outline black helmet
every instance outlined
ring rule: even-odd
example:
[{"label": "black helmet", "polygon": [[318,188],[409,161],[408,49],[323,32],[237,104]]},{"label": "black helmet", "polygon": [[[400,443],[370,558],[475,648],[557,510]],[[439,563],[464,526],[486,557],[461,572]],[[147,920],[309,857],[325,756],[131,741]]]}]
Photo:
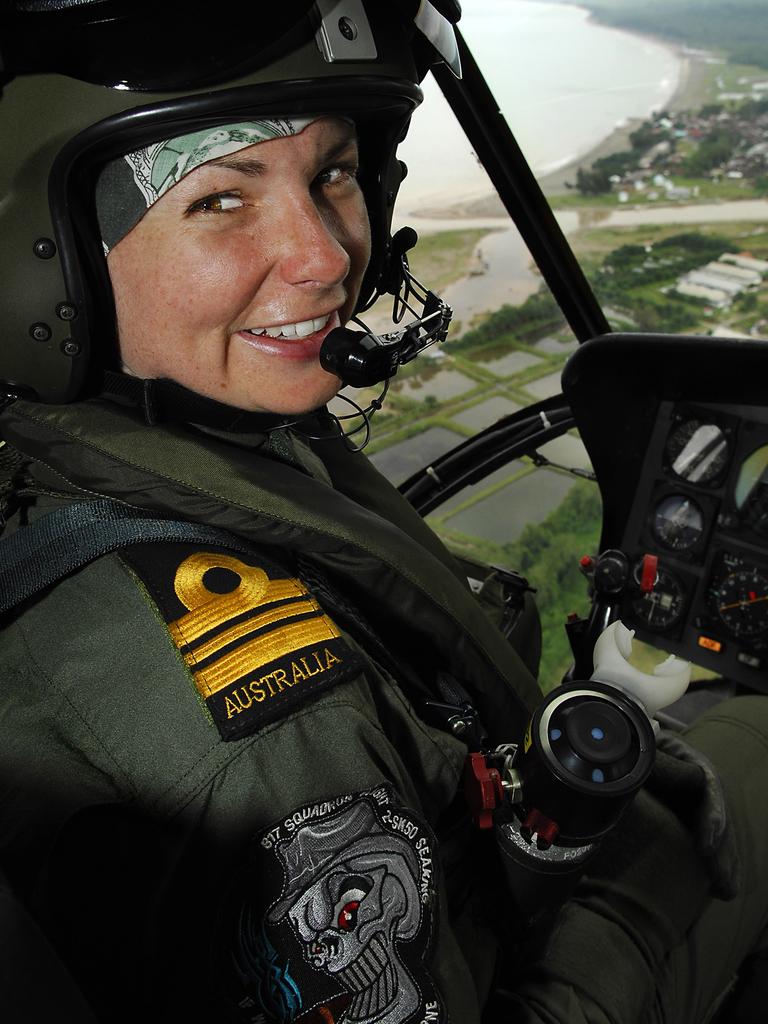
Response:
[{"label": "black helmet", "polygon": [[387,265],[392,207],[405,170],[394,153],[421,98],[420,83],[431,64],[444,59],[458,72],[458,53],[452,25],[461,13],[455,0],[287,0],[267,4],[222,0],[215,4],[185,5],[166,15],[129,0],[0,0],[0,137],[3,143],[0,159],[0,268],[3,283],[1,303],[0,389],[47,402],[65,403],[99,390],[102,371],[114,357],[115,321],[112,294],[95,211],[95,181],[105,161],[173,135],[260,116],[342,113],[357,123],[361,158],[360,180],[371,222],[373,256],[361,289],[361,306],[376,292],[381,280],[394,278]]}]

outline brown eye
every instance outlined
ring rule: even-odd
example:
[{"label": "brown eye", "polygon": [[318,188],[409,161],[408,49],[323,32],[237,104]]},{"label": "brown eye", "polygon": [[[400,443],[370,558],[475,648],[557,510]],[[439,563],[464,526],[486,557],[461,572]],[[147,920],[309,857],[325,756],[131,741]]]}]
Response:
[{"label": "brown eye", "polygon": [[190,206],[188,212],[211,212],[215,213],[224,212],[237,209],[243,206],[243,200],[236,193],[216,193],[199,200]]},{"label": "brown eye", "polygon": [[320,185],[327,186],[336,186],[356,181],[358,170],[356,163],[351,163],[347,164],[339,164],[331,166],[325,169],[318,175],[316,180]]}]

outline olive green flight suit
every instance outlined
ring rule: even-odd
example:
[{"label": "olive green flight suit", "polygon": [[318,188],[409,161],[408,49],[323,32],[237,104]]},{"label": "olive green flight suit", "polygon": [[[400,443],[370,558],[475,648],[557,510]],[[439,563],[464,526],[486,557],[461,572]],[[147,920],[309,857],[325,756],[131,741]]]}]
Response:
[{"label": "olive green flight suit", "polygon": [[[265,555],[233,566],[220,553],[182,545],[103,556],[12,615],[1,635],[0,838],[5,868],[60,950],[101,1020],[479,1021],[491,987],[509,980],[514,991],[504,998],[509,1021],[689,1020],[649,1015],[672,1005],[679,961],[709,915],[744,913],[742,904],[710,901],[710,875],[672,801],[642,795],[625,826],[621,842],[562,912],[544,957],[520,973],[503,957],[516,924],[506,901],[491,835],[476,832],[461,813],[460,778],[466,749],[456,738],[426,724],[415,706],[421,678],[430,685],[440,672],[459,680],[470,694],[495,743],[520,737],[538,688],[512,649],[484,615],[440,542],[362,456],[350,454],[339,440],[313,444],[283,434],[279,459],[248,441],[175,427],[147,427],[119,407],[96,401],[59,409],[18,402],[3,417],[2,436],[34,461],[32,518],[71,501],[106,495],[164,516],[225,528]],[[768,897],[750,851],[766,849],[766,816],[741,805],[737,783],[743,764],[730,765],[726,780],[747,877],[759,907],[721,974],[725,977],[754,941]],[[249,581],[258,596],[214,627],[226,627],[229,647],[217,649],[195,595],[228,594],[220,579],[209,586],[200,555],[211,555],[210,568]],[[328,639],[290,651],[287,610],[301,607],[306,622]],[[267,675],[237,675],[264,637],[280,635]],[[768,763],[760,737],[768,735],[762,697],[746,701],[755,758]],[[215,708],[207,689],[226,658],[243,687],[216,691],[224,702]],[[693,738],[717,761],[727,726],[698,725]],[[762,790],[751,780],[742,799],[752,802]],[[243,621],[262,631],[239,636]]]}]

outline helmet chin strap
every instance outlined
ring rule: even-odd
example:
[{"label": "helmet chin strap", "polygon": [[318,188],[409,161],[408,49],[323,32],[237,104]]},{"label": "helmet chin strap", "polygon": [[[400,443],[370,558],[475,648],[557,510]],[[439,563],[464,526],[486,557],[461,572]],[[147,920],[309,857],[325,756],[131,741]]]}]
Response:
[{"label": "helmet chin strap", "polygon": [[[345,415],[337,415],[322,407],[304,414],[296,415],[242,410],[196,393],[169,379],[143,379],[117,371],[104,371],[101,397],[121,405],[141,410],[149,426],[162,422],[189,424],[235,434],[268,434],[292,426],[308,439],[321,441],[340,439],[350,451],[361,451],[369,442],[371,435],[370,421],[374,413],[380,409],[388,388],[388,381],[384,385],[381,394],[364,409],[344,393],[338,396],[355,410]],[[362,432],[362,440],[355,439]]]},{"label": "helmet chin strap", "polygon": [[[141,410],[148,424],[165,423],[190,424],[235,434],[268,434],[284,428],[293,427],[310,440],[326,440],[341,439],[350,450],[360,451],[370,440],[370,417],[380,407],[387,389],[386,384],[381,396],[364,409],[346,395],[340,395],[355,411],[347,415],[335,415],[322,407],[304,414],[284,414],[243,410],[196,393],[169,379],[143,379],[118,371],[104,371],[100,396],[121,405]],[[365,432],[362,441],[353,440],[361,431]],[[348,426],[345,422],[360,419],[361,423]]]},{"label": "helmet chin strap", "polygon": [[300,422],[295,416],[274,413],[243,410],[199,394],[170,379],[143,379],[121,372],[108,370],[103,373],[101,396],[122,405],[140,409],[149,425],[163,422],[192,423],[235,433],[247,433],[266,432],[279,428],[289,422]]}]

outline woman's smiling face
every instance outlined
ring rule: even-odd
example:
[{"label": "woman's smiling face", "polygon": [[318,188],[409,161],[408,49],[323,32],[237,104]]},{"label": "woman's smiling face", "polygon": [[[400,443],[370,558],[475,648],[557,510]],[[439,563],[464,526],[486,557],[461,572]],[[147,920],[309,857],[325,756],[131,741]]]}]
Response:
[{"label": "woman's smiling face", "polygon": [[370,235],[367,213],[357,178],[357,145],[353,127],[341,120],[322,117],[296,135],[263,142],[197,167],[152,205],[140,221],[109,253],[108,265],[115,298],[121,356],[126,371],[143,378],[169,378],[198,393],[244,410],[295,414],[316,408],[333,397],[341,383],[320,367],[318,355],[325,334],[351,317],[370,254]]}]

